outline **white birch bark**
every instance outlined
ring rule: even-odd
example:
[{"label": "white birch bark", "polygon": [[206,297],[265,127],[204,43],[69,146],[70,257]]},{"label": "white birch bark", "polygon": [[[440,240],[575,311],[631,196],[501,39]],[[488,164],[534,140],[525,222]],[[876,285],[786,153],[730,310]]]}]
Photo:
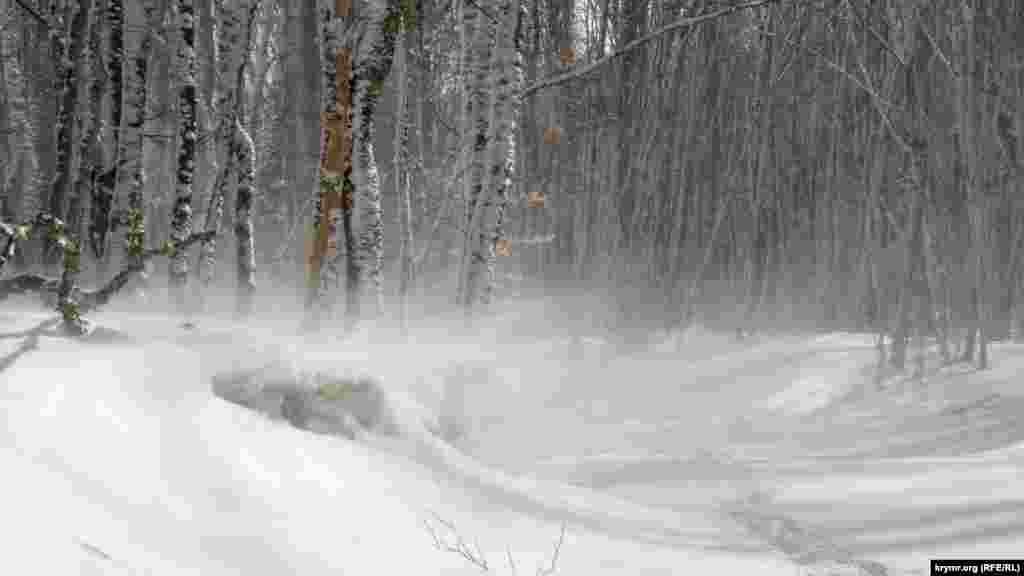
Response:
[{"label": "white birch bark", "polygon": [[372,306],[371,316],[379,315],[382,311],[383,224],[379,177],[374,151],[375,120],[374,115],[383,85],[391,69],[395,47],[396,26],[385,26],[385,21],[389,16],[396,17],[397,5],[383,0],[368,0],[360,3],[358,13],[360,32],[353,59],[353,98],[352,127],[353,131],[352,178],[354,189],[353,227],[356,232],[356,250],[348,256],[359,265],[359,296],[369,299]]},{"label": "white birch bark", "polygon": [[256,289],[255,280],[255,260],[252,211],[255,175],[255,148],[253,140],[240,120],[236,120],[233,146],[237,169],[237,187],[235,201],[235,233],[237,250],[236,293],[236,314],[240,317],[248,316],[252,312],[253,298]]},{"label": "white birch bark", "polygon": [[[517,115],[516,95],[521,83],[521,67],[518,67],[515,35],[519,14],[518,4],[513,0],[499,0],[489,5],[497,21],[485,18],[482,25],[474,21],[471,26],[475,31],[471,47],[474,64],[469,103],[475,139],[471,186],[467,204],[467,220],[462,305],[468,313],[478,305],[488,305],[492,299],[496,278],[496,248],[503,235],[504,212],[508,201],[515,158],[515,130]],[[467,15],[477,10],[466,10]],[[475,19],[482,16],[469,16]]]},{"label": "white birch bark", "polygon": [[[171,221],[170,239],[181,244],[191,235],[193,188],[196,160],[198,90],[197,77],[195,9],[194,0],[177,0],[177,15],[179,32],[177,62],[180,86],[178,96],[179,124],[179,137],[176,176],[175,197]],[[170,259],[169,270],[169,279],[172,296],[179,311],[184,311],[185,299],[185,288],[188,278],[188,265],[187,254],[182,251],[174,254]]]},{"label": "white birch bark", "polygon": [[[236,131],[235,120],[240,103],[239,80],[243,64],[244,42],[242,19],[249,9],[247,0],[215,0],[214,9],[216,13],[215,44],[217,66],[215,108],[219,154],[221,158],[220,167],[206,215],[205,230],[219,233],[228,190],[236,173],[237,163],[234,140]],[[200,245],[199,274],[201,283],[206,286],[212,283],[215,271],[216,237],[211,237]]]},{"label": "white birch bark", "polygon": [[[79,99],[79,79],[83,52],[88,39],[89,21],[91,16],[92,0],[76,0],[71,5],[71,38],[70,45],[66,51],[61,51],[61,55],[67,54],[67,60],[61,59],[62,63],[59,68],[60,80],[59,104],[56,129],[56,141],[57,151],[55,172],[52,180],[48,205],[51,214],[63,219],[68,208],[69,199],[72,192],[72,176],[76,127],[74,119]],[[45,263],[50,267],[55,267],[59,261],[61,252],[50,238],[48,249],[45,254]]]}]

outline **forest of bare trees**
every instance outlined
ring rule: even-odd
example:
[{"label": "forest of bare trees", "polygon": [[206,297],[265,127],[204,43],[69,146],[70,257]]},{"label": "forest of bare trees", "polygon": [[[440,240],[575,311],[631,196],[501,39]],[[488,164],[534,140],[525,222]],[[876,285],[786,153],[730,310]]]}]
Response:
[{"label": "forest of bare trees", "polygon": [[[766,330],[843,330],[876,332],[884,362],[900,368],[913,362],[915,344],[935,339],[948,359],[988,365],[987,342],[1024,334],[1024,184],[1020,138],[1024,123],[1024,4],[1016,0],[639,0],[568,2],[556,0],[0,0],[0,129],[0,187],[4,240],[2,293],[40,292],[72,323],[123,287],[134,295],[160,282],[178,311],[191,314],[211,305],[203,295],[217,284],[232,286],[238,318],[268,305],[267,286],[285,286],[306,309],[306,327],[386,316],[405,322],[439,302],[477,315],[509,295],[568,294],[562,319],[579,331],[606,329],[628,349],[654,330],[676,330],[694,323],[743,335]],[[170,257],[166,269],[148,263],[157,254]]]}]

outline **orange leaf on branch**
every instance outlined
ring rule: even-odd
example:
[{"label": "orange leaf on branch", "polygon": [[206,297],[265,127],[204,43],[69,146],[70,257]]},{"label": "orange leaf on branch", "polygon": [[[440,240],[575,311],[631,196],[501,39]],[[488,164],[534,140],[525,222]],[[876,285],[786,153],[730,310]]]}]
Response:
[{"label": "orange leaf on branch", "polygon": [[556,145],[560,143],[561,137],[561,130],[558,126],[554,126],[548,128],[544,130],[543,140],[545,144],[550,145]]},{"label": "orange leaf on branch", "polygon": [[506,239],[499,239],[496,243],[496,252],[498,256],[507,257],[512,256],[512,245],[510,241]]},{"label": "orange leaf on branch", "polygon": [[562,65],[567,66],[572,66],[576,64],[576,54],[575,50],[571,47],[563,47],[560,51],[559,57]]}]

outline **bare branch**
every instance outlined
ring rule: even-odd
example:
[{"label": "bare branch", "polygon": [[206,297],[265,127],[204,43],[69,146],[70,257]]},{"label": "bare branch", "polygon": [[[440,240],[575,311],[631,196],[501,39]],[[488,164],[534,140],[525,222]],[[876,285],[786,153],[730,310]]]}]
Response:
[{"label": "bare branch", "polygon": [[36,21],[44,26],[49,29],[50,27],[49,22],[39,14],[39,12],[27,4],[26,4],[24,0],[15,0],[16,3]]},{"label": "bare branch", "polygon": [[429,512],[435,522],[443,526],[448,533],[448,537],[443,537],[439,535],[429,521],[423,519],[423,524],[434,543],[435,548],[442,551],[457,554],[483,572],[489,572],[490,568],[478,544],[472,549],[459,533],[454,524],[440,517],[435,512]]},{"label": "bare branch", "polygon": [[[143,271],[146,262],[159,255],[166,255],[166,249],[151,249],[143,252],[141,260],[133,264],[127,265],[105,285],[95,292],[81,292],[81,307],[83,312],[95,309],[108,303],[113,296],[125,286],[131,277]],[[210,239],[216,235],[215,231],[206,231],[192,234],[185,240],[180,243],[172,244],[174,250],[183,250],[198,242]]]},{"label": "bare branch", "polygon": [[552,576],[556,569],[562,546],[563,545],[566,531],[565,525],[563,524],[560,529],[559,537],[553,548],[551,557],[547,566],[539,566],[536,572],[537,576]]},{"label": "bare branch", "polygon": [[664,35],[677,30],[697,25],[741,11],[768,5],[778,2],[778,0],[758,0],[742,3],[704,14],[688,18],[679,19],[627,44],[622,48],[611,54],[579,68],[541,80],[523,89],[520,93],[520,97],[525,98],[540,90],[580,78],[611,61],[624,55]]}]

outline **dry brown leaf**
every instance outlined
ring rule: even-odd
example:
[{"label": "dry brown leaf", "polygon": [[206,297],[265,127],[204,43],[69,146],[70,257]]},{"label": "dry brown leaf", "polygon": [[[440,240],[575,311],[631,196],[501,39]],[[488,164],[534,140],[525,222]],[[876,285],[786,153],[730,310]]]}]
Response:
[{"label": "dry brown leaf", "polygon": [[559,57],[562,65],[567,66],[572,66],[576,64],[576,54],[575,50],[571,47],[563,47],[560,51]]},{"label": "dry brown leaf", "polygon": [[561,135],[561,129],[557,126],[553,126],[545,129],[543,137],[544,143],[548,145],[556,145],[560,143]]},{"label": "dry brown leaf", "polygon": [[530,208],[543,208],[545,205],[546,197],[542,192],[536,191],[530,191],[527,196],[527,206]]},{"label": "dry brown leaf", "polygon": [[498,256],[507,257],[512,255],[512,245],[510,241],[506,239],[499,239],[496,243],[496,252]]}]

